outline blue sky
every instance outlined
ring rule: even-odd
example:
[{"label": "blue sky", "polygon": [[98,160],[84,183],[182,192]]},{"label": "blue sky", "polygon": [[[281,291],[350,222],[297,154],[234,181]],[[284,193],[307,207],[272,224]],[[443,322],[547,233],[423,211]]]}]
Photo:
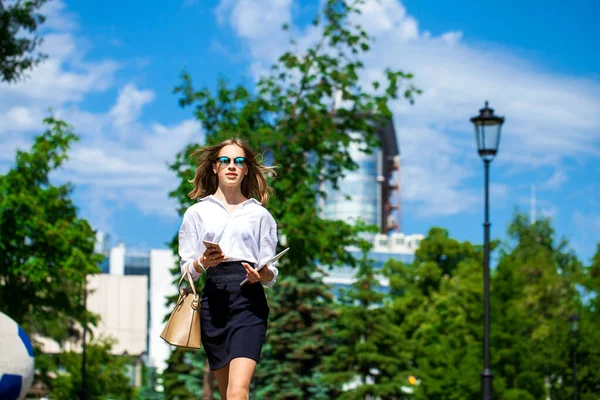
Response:
[{"label": "blue sky", "polygon": [[[529,214],[532,186],[536,194],[536,214],[552,216],[558,237],[566,236],[577,253],[587,264],[600,238],[600,52],[598,47],[600,6],[594,0],[514,2],[383,0],[367,2],[360,21],[377,40],[366,60],[365,80],[376,78],[386,66],[415,73],[415,84],[425,91],[413,107],[401,101],[391,104],[402,155],[402,205],[400,219],[404,233],[426,233],[431,226],[444,226],[458,239],[482,242],[483,195],[483,166],[475,151],[474,131],[469,121],[487,99],[498,114],[506,117],[500,151],[491,169],[492,237],[505,238],[507,225],[517,207]],[[203,141],[203,134],[190,109],[180,109],[172,92],[184,68],[191,74],[196,87],[214,87],[218,76],[251,85],[287,46],[287,36],[278,28],[287,21],[301,44],[312,43],[317,33],[306,25],[318,8],[318,1],[260,0],[85,2],[51,0],[46,9],[45,50],[51,58],[32,72],[29,81],[13,85],[0,84],[0,141],[0,172],[10,168],[16,148],[26,149],[43,128],[41,122],[49,107],[73,125],[82,139],[71,151],[71,160],[53,176],[56,182],[72,181],[76,186],[74,197],[82,215],[96,228],[109,233],[113,245],[122,240],[130,249],[164,248],[181,223],[167,194],[177,183],[166,165],[187,142]]]}]

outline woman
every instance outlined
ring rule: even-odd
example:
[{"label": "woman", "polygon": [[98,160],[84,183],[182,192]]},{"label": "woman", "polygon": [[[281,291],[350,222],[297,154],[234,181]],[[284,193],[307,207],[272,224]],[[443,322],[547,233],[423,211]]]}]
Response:
[{"label": "woman", "polygon": [[[191,198],[200,200],[185,212],[179,234],[179,250],[182,274],[188,269],[195,281],[206,272],[206,282],[202,293],[201,312],[201,338],[211,370],[215,372],[222,400],[248,399],[250,382],[256,366],[265,340],[269,310],[263,288],[274,284],[278,274],[277,268],[272,264],[258,272],[254,269],[275,255],[277,240],[276,222],[264,206],[267,202],[272,191],[265,179],[264,174],[273,170],[258,163],[255,154],[243,140],[231,139],[214,146],[208,146],[195,151],[191,157],[198,156],[198,165],[193,181],[194,189],[188,194]],[[206,248],[202,240],[219,243],[222,251]],[[246,277],[248,284],[239,285]]]}]

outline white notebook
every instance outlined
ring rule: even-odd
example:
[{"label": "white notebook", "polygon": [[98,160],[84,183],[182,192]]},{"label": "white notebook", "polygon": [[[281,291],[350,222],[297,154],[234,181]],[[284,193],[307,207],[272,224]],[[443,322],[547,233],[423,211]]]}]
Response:
[{"label": "white notebook", "polygon": [[[273,257],[263,264],[257,268],[256,267],[256,271],[259,271],[266,266],[273,264],[275,262],[285,254],[289,249],[289,247],[288,247]],[[240,287],[241,286],[249,281],[245,279],[240,283]]]}]

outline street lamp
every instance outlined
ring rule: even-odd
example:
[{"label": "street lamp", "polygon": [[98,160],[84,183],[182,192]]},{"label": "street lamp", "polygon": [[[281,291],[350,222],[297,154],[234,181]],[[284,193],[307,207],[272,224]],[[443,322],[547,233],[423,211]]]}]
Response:
[{"label": "street lamp", "polygon": [[501,127],[504,121],[503,117],[495,116],[492,109],[488,108],[488,103],[486,100],[484,108],[480,109],[480,114],[470,119],[474,125],[478,152],[484,163],[485,169],[485,211],[484,234],[484,369],[481,375],[482,379],[482,398],[485,400],[492,400],[492,383],[493,375],[490,369],[490,315],[489,292],[489,259],[490,247],[489,240],[490,232],[489,211],[489,165],[497,153],[500,140]]}]

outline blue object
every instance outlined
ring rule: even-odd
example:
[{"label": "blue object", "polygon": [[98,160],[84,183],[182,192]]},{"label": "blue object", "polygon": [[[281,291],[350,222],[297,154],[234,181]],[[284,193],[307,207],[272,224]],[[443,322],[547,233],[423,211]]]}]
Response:
[{"label": "blue object", "polygon": [[27,335],[20,325],[18,327],[18,334],[23,343],[23,344],[27,350],[28,354],[30,357],[34,357],[34,353],[33,348],[29,339]]},{"label": "blue object", "polygon": [[22,377],[18,375],[8,374],[3,374],[0,378],[0,395],[3,400],[17,400],[20,394],[22,386]]}]

